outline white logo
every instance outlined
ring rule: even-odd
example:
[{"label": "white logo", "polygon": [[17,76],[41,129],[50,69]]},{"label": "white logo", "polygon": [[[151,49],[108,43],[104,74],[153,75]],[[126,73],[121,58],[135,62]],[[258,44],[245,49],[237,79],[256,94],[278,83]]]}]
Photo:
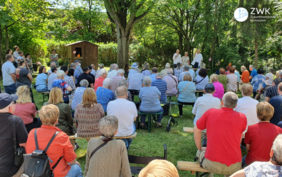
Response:
[{"label": "white logo", "polygon": [[239,22],[243,22],[247,20],[248,16],[249,15],[247,10],[245,8],[239,7],[241,8],[237,8],[234,13],[234,18]]}]

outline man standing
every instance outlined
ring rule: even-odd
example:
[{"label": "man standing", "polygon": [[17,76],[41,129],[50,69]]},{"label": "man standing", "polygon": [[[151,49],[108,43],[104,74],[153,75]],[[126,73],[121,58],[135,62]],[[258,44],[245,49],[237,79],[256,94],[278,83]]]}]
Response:
[{"label": "man standing", "polygon": [[112,77],[112,80],[110,90],[114,91],[113,92],[114,94],[116,90],[119,85],[120,81],[126,80],[124,77],[124,72],[126,72],[122,69],[118,69],[117,74],[116,76]]},{"label": "man standing", "polygon": [[185,52],[185,56],[182,57],[182,64],[185,65],[190,65],[189,57],[188,56],[188,52]]},{"label": "man standing", "polygon": [[76,69],[79,73],[79,75],[83,73],[83,71],[81,67],[81,61],[80,60],[76,60],[75,62],[76,66]]},{"label": "man standing", "polygon": [[[119,86],[116,90],[116,95],[117,99],[108,103],[107,110],[107,115],[109,116],[111,115],[117,117],[118,121],[118,130],[116,136],[129,136],[135,133],[136,127],[135,129],[134,121],[135,121],[137,116],[138,116],[137,110],[135,104],[132,102],[127,100],[127,88],[124,86]],[[132,141],[132,139],[123,139],[126,145],[127,150],[128,149]]]},{"label": "man standing", "polygon": [[[242,157],[240,146],[242,138],[243,133],[246,129],[247,125],[247,120],[245,115],[241,113],[232,110],[235,108],[238,101],[238,97],[235,93],[231,92],[227,92],[223,97],[222,102],[222,109],[216,109],[212,108],[205,112],[201,118],[197,120],[196,125],[194,129],[194,137],[196,146],[198,150],[197,156],[202,167],[207,170],[213,173],[225,175],[230,175],[237,171],[241,169],[242,165],[241,159]],[[201,147],[201,132],[207,128],[207,147]]]},{"label": "man standing", "polygon": [[282,112],[281,103],[282,105],[282,83],[279,83],[278,88],[278,93],[279,95],[274,97],[269,100],[269,102],[274,108],[274,112],[273,116],[270,120],[270,123],[277,125],[280,120],[281,120]]},{"label": "man standing", "polygon": [[50,91],[52,88],[53,81],[57,78],[56,71],[57,73],[57,68],[56,67],[52,67],[51,70],[52,73],[49,75],[48,80],[48,90]]},{"label": "man standing", "polygon": [[6,93],[11,94],[15,94],[16,92],[16,76],[15,71],[16,69],[14,65],[13,66],[14,59],[13,55],[7,54],[6,56],[6,60],[7,60],[2,66],[2,67],[3,85]]},{"label": "man standing", "polygon": [[251,71],[251,75],[249,77],[250,82],[257,74],[258,76],[257,70],[252,66],[254,65],[249,65],[249,70]]},{"label": "man standing", "polygon": [[169,96],[175,96],[178,92],[177,85],[178,87],[178,80],[176,76],[172,75],[173,74],[173,70],[170,68],[168,71],[168,75],[167,75],[163,78],[163,82],[164,80],[167,84],[167,90],[166,95]]},{"label": "man standing", "polygon": [[173,58],[174,68],[178,67],[177,66],[178,61],[179,62],[182,63],[181,55],[179,53],[179,49],[177,49],[175,55],[174,53]]},{"label": "man standing", "polygon": [[199,68],[203,59],[203,57],[201,53],[200,54],[200,49],[197,49],[195,53],[194,54],[194,59],[191,64],[193,65],[193,68]]},{"label": "man standing", "polygon": [[89,84],[88,87],[94,88],[94,81],[90,75],[89,74],[90,71],[88,67],[87,66],[83,68],[83,73],[78,77],[77,82],[77,87],[80,87],[80,81],[84,79],[85,79],[87,80]]},{"label": "man standing", "polygon": [[219,109],[221,108],[221,103],[219,98],[213,97],[214,91],[215,93],[215,88],[213,84],[211,83],[209,83],[205,85],[205,89],[203,90],[205,94],[202,96],[197,98],[197,99],[193,107],[192,113],[195,115],[194,122],[193,122],[195,127],[196,125],[196,123],[198,119],[200,119],[205,112],[212,108]]}]

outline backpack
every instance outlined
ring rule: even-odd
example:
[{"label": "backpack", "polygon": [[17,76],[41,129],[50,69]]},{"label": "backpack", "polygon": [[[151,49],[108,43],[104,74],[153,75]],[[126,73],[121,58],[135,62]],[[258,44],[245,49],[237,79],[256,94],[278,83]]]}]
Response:
[{"label": "backpack", "polygon": [[24,174],[30,177],[53,177],[53,171],[56,167],[62,158],[63,156],[59,158],[59,159],[52,168],[50,167],[49,158],[46,152],[47,152],[48,149],[50,145],[56,136],[59,132],[58,130],[55,134],[54,132],[54,134],[44,150],[39,150],[39,148],[37,138],[37,128],[34,132],[35,143],[36,145],[36,150],[32,151],[34,152],[30,154],[24,154]]}]

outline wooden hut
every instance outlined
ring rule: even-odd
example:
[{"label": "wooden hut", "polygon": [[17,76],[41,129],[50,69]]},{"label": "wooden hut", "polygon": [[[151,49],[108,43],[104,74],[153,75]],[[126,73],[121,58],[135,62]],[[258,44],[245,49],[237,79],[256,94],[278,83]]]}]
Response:
[{"label": "wooden hut", "polygon": [[68,48],[68,57],[72,63],[73,62],[76,60],[80,60],[81,61],[81,65],[82,67],[89,66],[92,64],[96,65],[95,66],[95,70],[99,69],[98,68],[98,45],[92,43],[87,41],[80,41],[66,45]]}]

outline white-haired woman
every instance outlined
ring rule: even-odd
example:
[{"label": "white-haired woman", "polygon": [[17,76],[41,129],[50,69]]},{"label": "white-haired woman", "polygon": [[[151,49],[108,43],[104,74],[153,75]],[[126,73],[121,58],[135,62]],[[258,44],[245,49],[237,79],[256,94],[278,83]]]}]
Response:
[{"label": "white-haired woman", "polygon": [[61,70],[60,70],[56,72],[57,77],[58,78],[54,80],[52,84],[52,88],[57,87],[61,89],[62,90],[63,98],[64,102],[68,104],[69,102],[69,98],[66,91],[71,92],[72,90],[72,88],[65,82],[67,81],[64,81],[65,72]]},{"label": "white-haired woman", "polygon": [[106,77],[107,79],[107,70],[105,69],[101,69],[97,71],[100,71],[96,73],[98,74],[99,72],[99,77],[95,80],[94,87],[95,93],[97,91],[98,87],[102,87],[103,86],[103,82],[105,79]]},{"label": "white-haired woman", "polygon": [[[103,176],[116,177],[120,177],[121,175],[124,177],[131,177],[131,172],[129,164],[127,151],[125,145],[125,143],[121,140],[117,140],[113,139],[117,132],[118,126],[118,119],[114,116],[108,116],[101,119],[99,123],[99,129],[102,135],[101,139],[90,139],[87,149],[85,169],[85,177],[99,177]],[[95,154],[91,155],[94,150],[99,147],[100,146],[99,150],[96,151]],[[110,167],[110,169],[106,167]]]},{"label": "white-haired woman", "polygon": [[86,88],[88,87],[89,83],[86,79],[82,79],[84,80],[81,80],[79,84],[80,84],[80,88],[79,86],[75,91],[73,99],[71,105],[71,109],[74,110],[75,110],[77,105],[82,102],[83,94]]},{"label": "white-haired woman", "polygon": [[21,117],[26,127],[28,133],[31,129],[41,127],[41,122],[39,118],[36,118],[37,111],[34,103],[32,103],[30,95],[30,90],[28,86],[21,86],[17,88],[16,96],[17,94],[18,98],[15,105],[14,103],[11,108],[12,108],[13,115],[15,115]]},{"label": "white-haired woman", "polygon": [[[161,106],[160,101],[161,93],[157,87],[151,86],[151,79],[149,76],[145,76],[143,80],[143,86],[140,90],[139,95],[139,97],[141,101],[140,111],[144,113],[163,113],[163,109]],[[161,122],[163,115],[164,114],[159,114],[161,115],[157,115],[157,127],[162,127]],[[141,115],[141,128],[146,128],[145,123],[146,115]]]},{"label": "white-haired woman", "polygon": [[245,168],[234,173],[231,177],[259,177],[263,176],[276,177],[281,177],[282,175],[282,136],[281,134],[277,136],[273,143],[270,153],[270,160],[267,162],[260,162],[258,161],[251,164]]},{"label": "white-haired woman", "polygon": [[109,102],[115,99],[115,95],[114,94],[110,89],[111,84],[112,80],[113,79],[107,78],[103,81],[103,87],[98,87],[97,91],[96,92],[97,98],[97,102],[101,104],[105,112],[107,111],[107,106]]}]

